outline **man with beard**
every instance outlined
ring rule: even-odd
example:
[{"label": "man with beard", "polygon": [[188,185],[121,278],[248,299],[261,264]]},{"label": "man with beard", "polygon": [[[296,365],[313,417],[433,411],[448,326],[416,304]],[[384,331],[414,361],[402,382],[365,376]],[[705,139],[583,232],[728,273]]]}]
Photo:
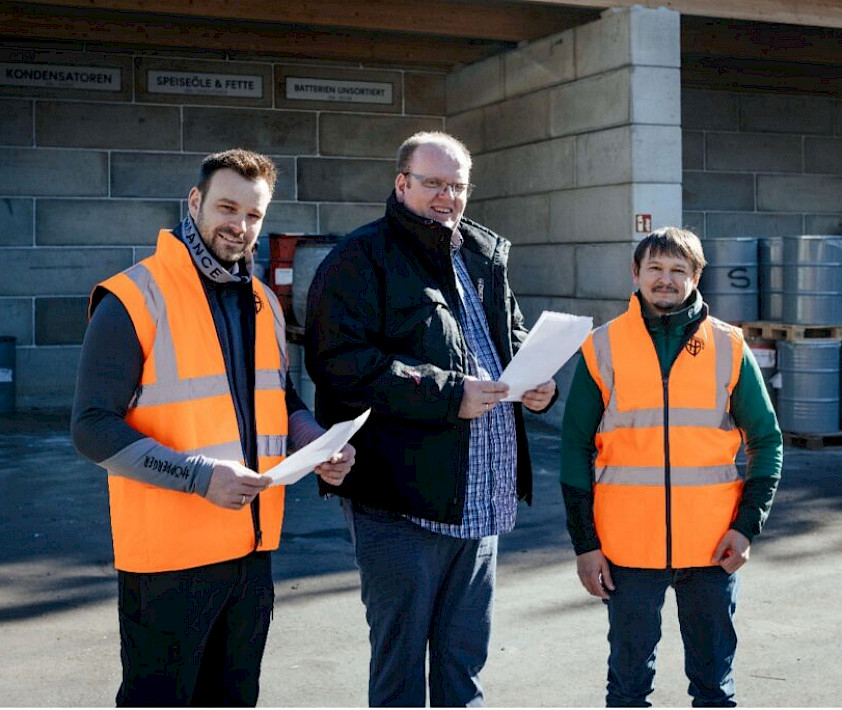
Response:
[{"label": "man with beard", "polygon": [[[253,250],[274,189],[277,170],[269,158],[239,148],[208,156],[202,163],[199,182],[188,194],[189,215],[172,231],[160,230],[155,255],[95,286],[90,299],[90,323],[83,342],[72,420],[73,441],[80,453],[107,469],[118,594],[123,680],[116,699],[119,706],[256,705],[259,674],[274,598],[270,552],[278,547],[284,503],[284,487],[271,487],[263,473],[285,457],[287,442],[300,447],[323,432],[288,383],[284,316],[276,296],[251,275]],[[350,446],[315,470],[329,484],[340,484],[354,462],[354,450]]]},{"label": "man with beard", "polygon": [[[667,588],[674,588],[693,706],[735,706],[733,663],[737,642],[734,621],[739,582],[736,572],[748,561],[751,542],[767,520],[781,472],[783,448],[781,433],[757,363],[738,329],[711,316],[697,288],[705,261],[700,239],[687,230],[667,226],[644,237],[633,254],[632,274],[636,289],[625,313],[593,331],[582,347],[582,357],[571,383],[562,428],[562,488],[580,581],[589,593],[605,601],[609,620],[608,707],[648,706],[647,696],[653,691],[657,645],[661,634],[661,612]],[[749,460],[744,477],[734,464],[742,442]]]}]

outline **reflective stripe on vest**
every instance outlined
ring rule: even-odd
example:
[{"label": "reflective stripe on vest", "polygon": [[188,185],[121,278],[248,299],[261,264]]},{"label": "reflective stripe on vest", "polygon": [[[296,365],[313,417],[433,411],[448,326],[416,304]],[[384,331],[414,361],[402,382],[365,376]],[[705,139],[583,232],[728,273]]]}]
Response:
[{"label": "reflective stripe on vest", "polygon": [[[244,461],[239,428],[217,333],[205,292],[187,249],[171,232],[160,232],[156,254],[99,285],[119,297],[132,319],[145,358],[141,379],[125,421],[139,431],[176,450],[221,459]],[[255,534],[250,507],[232,511],[214,505],[198,495],[166,490],[116,475],[108,475],[116,568],[127,571],[150,572],[183,569],[241,557],[255,548]],[[256,299],[255,332],[255,419],[257,428],[258,470],[262,472],[281,461],[286,454],[287,418],[284,390],[287,366],[283,314],[276,297],[257,280],[252,281]],[[260,494],[261,551],[275,549],[279,542],[284,500],[284,487],[273,487]]]},{"label": "reflective stripe on vest", "polygon": [[[709,566],[715,547],[733,519],[743,484],[734,462],[741,439],[730,414],[730,397],[739,375],[742,358],[742,337],[736,329],[713,318],[706,319],[676,358],[668,378],[668,439],[664,433],[665,407],[660,366],[654,344],[642,318],[638,298],[633,295],[627,313],[592,332],[582,349],[589,372],[601,391],[605,410],[596,437],[594,508],[597,531],[603,551],[616,565],[651,568]],[[634,354],[616,359],[614,353]]]}]

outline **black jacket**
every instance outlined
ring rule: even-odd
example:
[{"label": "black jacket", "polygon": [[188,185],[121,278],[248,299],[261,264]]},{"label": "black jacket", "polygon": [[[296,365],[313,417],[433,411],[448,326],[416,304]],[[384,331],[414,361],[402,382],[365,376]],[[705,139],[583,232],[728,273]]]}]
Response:
[{"label": "black jacket", "polygon": [[[321,264],[310,287],[305,341],[307,369],[316,386],[316,416],[324,426],[351,418],[372,406],[370,419],[352,441],[357,450],[355,467],[339,489],[327,489],[367,505],[448,523],[461,523],[465,496],[470,422],[457,416],[468,370],[466,341],[457,316],[460,303],[450,252],[451,231],[437,222],[417,216],[398,203],[393,192],[383,218],[362,227],[343,239]],[[464,218],[458,228],[465,239],[461,253],[483,305],[493,342],[505,367],[528,333],[506,277],[510,243],[478,224]],[[521,405],[514,404],[518,447],[518,497],[531,501],[532,479]]]}]

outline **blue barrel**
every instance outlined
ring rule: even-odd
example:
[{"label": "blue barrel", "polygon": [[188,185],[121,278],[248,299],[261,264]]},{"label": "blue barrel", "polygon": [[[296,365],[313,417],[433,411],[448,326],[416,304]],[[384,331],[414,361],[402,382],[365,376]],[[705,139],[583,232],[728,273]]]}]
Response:
[{"label": "blue barrel", "polygon": [[16,338],[11,336],[0,336],[0,415],[14,413],[15,409],[16,355]]}]

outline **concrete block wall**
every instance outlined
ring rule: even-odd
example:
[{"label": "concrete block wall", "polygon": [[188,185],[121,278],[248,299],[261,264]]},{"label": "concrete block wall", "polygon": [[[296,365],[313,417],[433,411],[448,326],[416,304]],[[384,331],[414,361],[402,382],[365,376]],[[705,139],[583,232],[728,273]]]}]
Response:
[{"label": "concrete block wall", "polygon": [[[467,213],[512,240],[511,283],[529,324],[546,308],[592,316],[597,325],[622,312],[633,287],[629,263],[634,245],[644,234],[635,230],[635,214],[650,214],[653,226],[682,223],[681,152],[680,26],[678,13],[664,9],[653,10],[638,7],[605,11],[598,20],[450,73],[446,79],[447,129],[464,140],[474,156],[473,182],[477,185]],[[556,379],[564,392],[572,363]],[[556,406],[549,421],[559,423],[564,408]]]},{"label": "concrete block wall", "polygon": [[682,123],[684,194],[684,223],[703,238],[783,236],[806,234],[842,234],[842,100],[830,97],[689,89],[682,94]]},{"label": "concrete block wall", "polygon": [[[92,285],[152,253],[158,229],[175,225],[185,211],[185,199],[204,154],[239,145],[270,154],[280,170],[277,188],[263,231],[343,234],[380,216],[394,178],[394,153],[401,140],[417,130],[440,130],[444,125],[445,86],[443,73],[390,69],[400,105],[391,113],[344,104],[278,108],[275,90],[253,105],[233,105],[229,98],[157,96],[144,92],[136,74],[147,58],[122,56],[128,89],[115,97],[32,91],[32,95],[0,95],[0,334],[17,337],[17,407],[68,407],[72,401],[79,350],[86,323],[86,299]],[[366,68],[296,63],[336,78],[366,79]],[[192,57],[181,53],[175,58],[156,56],[154,61],[176,69],[187,60],[192,71],[202,71],[203,54]],[[266,59],[249,62],[250,69],[272,78],[286,65]],[[238,62],[207,60],[208,72],[236,73],[242,70]],[[102,60],[103,52],[80,45],[72,51],[77,62]],[[35,57],[51,49],[28,43],[23,49]],[[264,238],[260,253],[268,260],[268,243]],[[370,72],[379,81],[384,73],[381,69]]]}]

